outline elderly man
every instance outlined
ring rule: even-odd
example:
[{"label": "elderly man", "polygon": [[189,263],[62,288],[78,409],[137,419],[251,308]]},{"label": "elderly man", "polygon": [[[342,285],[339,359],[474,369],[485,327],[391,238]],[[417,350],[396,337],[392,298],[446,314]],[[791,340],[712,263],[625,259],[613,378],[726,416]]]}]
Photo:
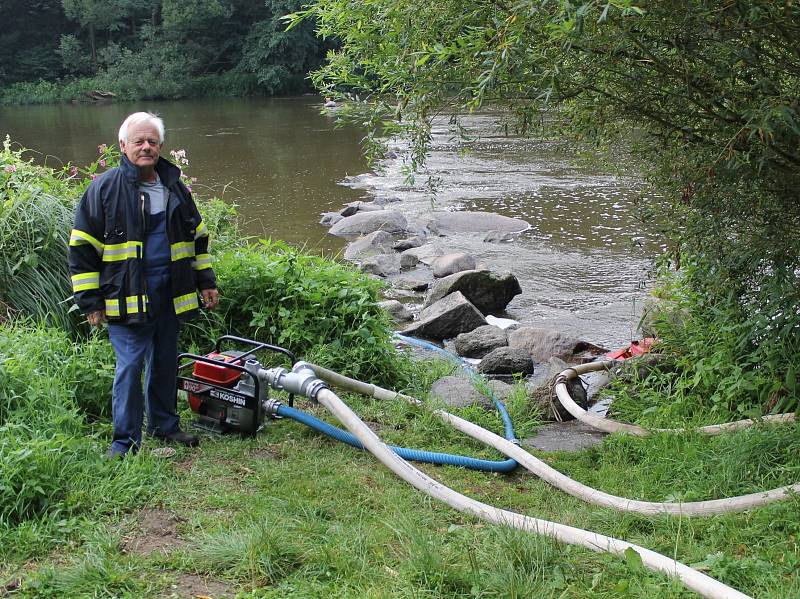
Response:
[{"label": "elderly man", "polygon": [[[143,411],[147,410],[147,432],[155,437],[189,446],[198,445],[197,437],[181,430],[176,401],[176,365],[179,322],[195,315],[199,310],[198,289],[206,308],[213,309],[219,300],[208,250],[208,233],[190,193],[180,180],[180,169],[160,156],[164,140],[164,122],[152,113],[138,112],[126,117],[119,130],[121,165],[106,172],[91,183],[78,205],[70,241],[69,265],[76,302],[93,327],[108,321],[109,337],[117,358],[112,394],[113,441],[108,455],[116,458],[141,447]],[[143,367],[145,374],[144,396],[141,378]]]}]

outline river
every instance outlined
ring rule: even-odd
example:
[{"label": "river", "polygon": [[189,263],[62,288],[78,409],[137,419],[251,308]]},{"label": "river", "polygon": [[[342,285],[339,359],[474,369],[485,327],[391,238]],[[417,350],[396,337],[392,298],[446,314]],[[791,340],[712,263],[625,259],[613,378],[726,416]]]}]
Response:
[{"label": "river", "polygon": [[[308,96],[299,98],[269,99],[262,98],[76,105],[0,107],[0,134],[10,134],[13,141],[37,151],[36,160],[55,166],[65,163],[86,164],[95,159],[99,143],[115,144],[117,127],[125,116],[138,109],[158,112],[167,124],[166,149],[185,149],[191,165],[186,170],[199,181],[196,192],[217,194],[238,205],[246,221],[245,232],[253,236],[279,238],[314,251],[338,252],[345,242],[331,236],[318,223],[321,213],[340,209],[346,202],[392,197],[407,214],[420,215],[434,209],[490,211],[527,220],[532,226],[513,243],[487,244],[480,237],[464,235],[441,241],[448,249],[468,251],[493,270],[512,270],[520,280],[524,292],[509,305],[509,315],[529,325],[554,327],[614,348],[633,338],[646,291],[649,260],[659,249],[657,237],[645,230],[635,217],[634,200],[640,192],[637,180],[576,166],[572,157],[556,150],[554,143],[507,136],[497,130],[498,117],[489,113],[469,116],[464,122],[474,141],[458,143],[446,121],[435,125],[427,171],[409,183],[403,170],[406,147],[400,142],[392,144],[393,155],[371,172],[358,150],[362,133],[350,127],[336,127],[333,116],[320,114],[320,98]],[[428,174],[436,183],[437,196],[433,200],[427,188]]]}]

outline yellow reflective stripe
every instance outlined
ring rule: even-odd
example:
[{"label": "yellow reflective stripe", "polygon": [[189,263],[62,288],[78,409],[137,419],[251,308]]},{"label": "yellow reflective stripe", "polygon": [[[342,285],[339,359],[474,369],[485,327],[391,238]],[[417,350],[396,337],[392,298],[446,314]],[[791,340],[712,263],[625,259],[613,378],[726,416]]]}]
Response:
[{"label": "yellow reflective stripe", "polygon": [[198,254],[191,264],[194,270],[201,270],[211,268],[212,263],[212,259],[210,254]]},{"label": "yellow reflective stripe", "polygon": [[71,278],[73,291],[76,292],[92,289],[99,289],[99,272],[88,272],[80,274],[72,275]]},{"label": "yellow reflective stripe", "polygon": [[199,304],[196,292],[176,297],[173,300],[176,315],[194,309],[199,309]]},{"label": "yellow reflective stripe", "polygon": [[181,242],[175,243],[170,245],[171,253],[171,260],[176,261],[181,259],[194,257],[195,253],[195,248],[193,240],[188,242]]},{"label": "yellow reflective stripe", "polygon": [[116,299],[108,299],[108,297],[105,301],[106,311],[106,315],[111,317],[116,316],[120,316],[119,305],[119,301]]},{"label": "yellow reflective stripe", "polygon": [[[139,313],[139,300],[140,296],[127,296],[126,299],[126,309],[128,314],[132,314]],[[142,304],[142,312],[147,312],[147,296],[141,296]]]},{"label": "yellow reflective stripe", "polygon": [[138,248],[142,248],[142,241],[130,241],[122,243],[106,245],[103,255],[103,262],[119,261],[136,258],[139,256]]},{"label": "yellow reflective stripe", "polygon": [[104,244],[102,243],[92,236],[85,232],[77,229],[72,229],[70,237],[69,245],[73,247],[88,244],[92,245],[101,256],[104,252]]},{"label": "yellow reflective stripe", "polygon": [[[142,312],[147,312],[147,295],[137,296],[133,296],[128,296],[125,298],[126,312],[128,314],[136,314],[140,312],[139,307],[139,301],[141,297]],[[120,303],[119,299],[106,299],[105,302],[107,316],[114,317],[120,317]]]},{"label": "yellow reflective stripe", "polygon": [[201,221],[201,222],[198,226],[195,232],[195,237],[193,238],[197,239],[201,237],[207,237],[208,235],[208,231],[207,227],[205,223]]}]

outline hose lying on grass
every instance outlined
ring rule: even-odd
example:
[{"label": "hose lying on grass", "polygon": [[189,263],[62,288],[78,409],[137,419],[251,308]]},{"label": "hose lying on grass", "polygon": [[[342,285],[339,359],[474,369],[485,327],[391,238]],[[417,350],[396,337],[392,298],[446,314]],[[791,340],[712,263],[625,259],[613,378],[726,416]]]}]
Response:
[{"label": "hose lying on grass", "polygon": [[[510,473],[517,468],[518,464],[514,459],[498,460],[486,460],[465,456],[394,446],[390,446],[392,450],[406,460],[442,465],[451,465],[486,472]],[[332,438],[356,448],[363,449],[363,447],[356,437],[351,434],[313,416],[289,406],[279,405],[275,411],[278,416],[292,419]]]},{"label": "hose lying on grass", "polygon": [[[581,546],[596,552],[606,552],[621,555],[630,550],[637,552],[646,568],[676,577],[690,589],[709,599],[749,599],[747,595],[681,563],[651,550],[604,535],[508,511],[474,500],[443,485],[404,460],[378,438],[334,392],[327,388],[316,388],[308,395],[330,411],[377,459],[393,472],[420,491],[458,510],[495,524],[500,524],[546,536],[567,543]],[[299,364],[294,367],[312,368],[316,374],[318,366]],[[376,387],[363,383],[358,383],[365,389]]]},{"label": "hose lying on grass", "polygon": [[[621,432],[643,437],[649,436],[654,433],[674,433],[687,432],[686,429],[646,429],[636,425],[616,421],[603,417],[596,416],[589,413],[574,402],[567,388],[568,381],[583,374],[595,371],[608,369],[620,363],[616,361],[600,361],[583,364],[565,369],[555,377],[555,392],[560,403],[574,417],[595,429],[610,433]],[[767,415],[758,420],[746,419],[722,424],[699,427],[691,430],[704,434],[714,435],[750,427],[759,422],[781,423],[794,421],[796,416],[792,413],[787,414]]]},{"label": "hose lying on grass", "polygon": [[[666,514],[688,516],[707,516],[723,513],[741,511],[764,505],[787,498],[794,493],[800,493],[800,483],[737,497],[693,502],[653,502],[636,500],[612,495],[585,485],[561,473],[512,442],[488,430],[440,409],[435,409],[434,413],[463,433],[496,449],[514,460],[550,485],[583,501],[619,511],[645,515]],[[349,391],[381,400],[401,399],[416,404],[422,404],[418,399],[344,376],[317,365],[310,364],[316,375],[326,382]]]}]

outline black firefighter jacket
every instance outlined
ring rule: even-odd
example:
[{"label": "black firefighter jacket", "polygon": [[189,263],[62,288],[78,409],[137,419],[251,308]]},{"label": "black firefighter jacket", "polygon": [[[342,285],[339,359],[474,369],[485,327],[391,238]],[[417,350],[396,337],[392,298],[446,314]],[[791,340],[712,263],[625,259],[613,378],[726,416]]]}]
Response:
[{"label": "black firefighter jacket", "polygon": [[[84,314],[104,309],[108,320],[119,323],[133,323],[146,321],[148,303],[143,264],[144,236],[149,208],[149,195],[137,189],[139,169],[123,156],[121,165],[106,172],[90,184],[77,208],[69,245],[69,267],[76,302]],[[176,314],[182,321],[195,315],[199,308],[197,291],[217,287],[208,250],[208,231],[188,190],[179,179],[180,169],[161,157],[155,168],[168,194],[166,202],[166,230],[170,245],[171,261],[170,270],[173,302]]]}]

